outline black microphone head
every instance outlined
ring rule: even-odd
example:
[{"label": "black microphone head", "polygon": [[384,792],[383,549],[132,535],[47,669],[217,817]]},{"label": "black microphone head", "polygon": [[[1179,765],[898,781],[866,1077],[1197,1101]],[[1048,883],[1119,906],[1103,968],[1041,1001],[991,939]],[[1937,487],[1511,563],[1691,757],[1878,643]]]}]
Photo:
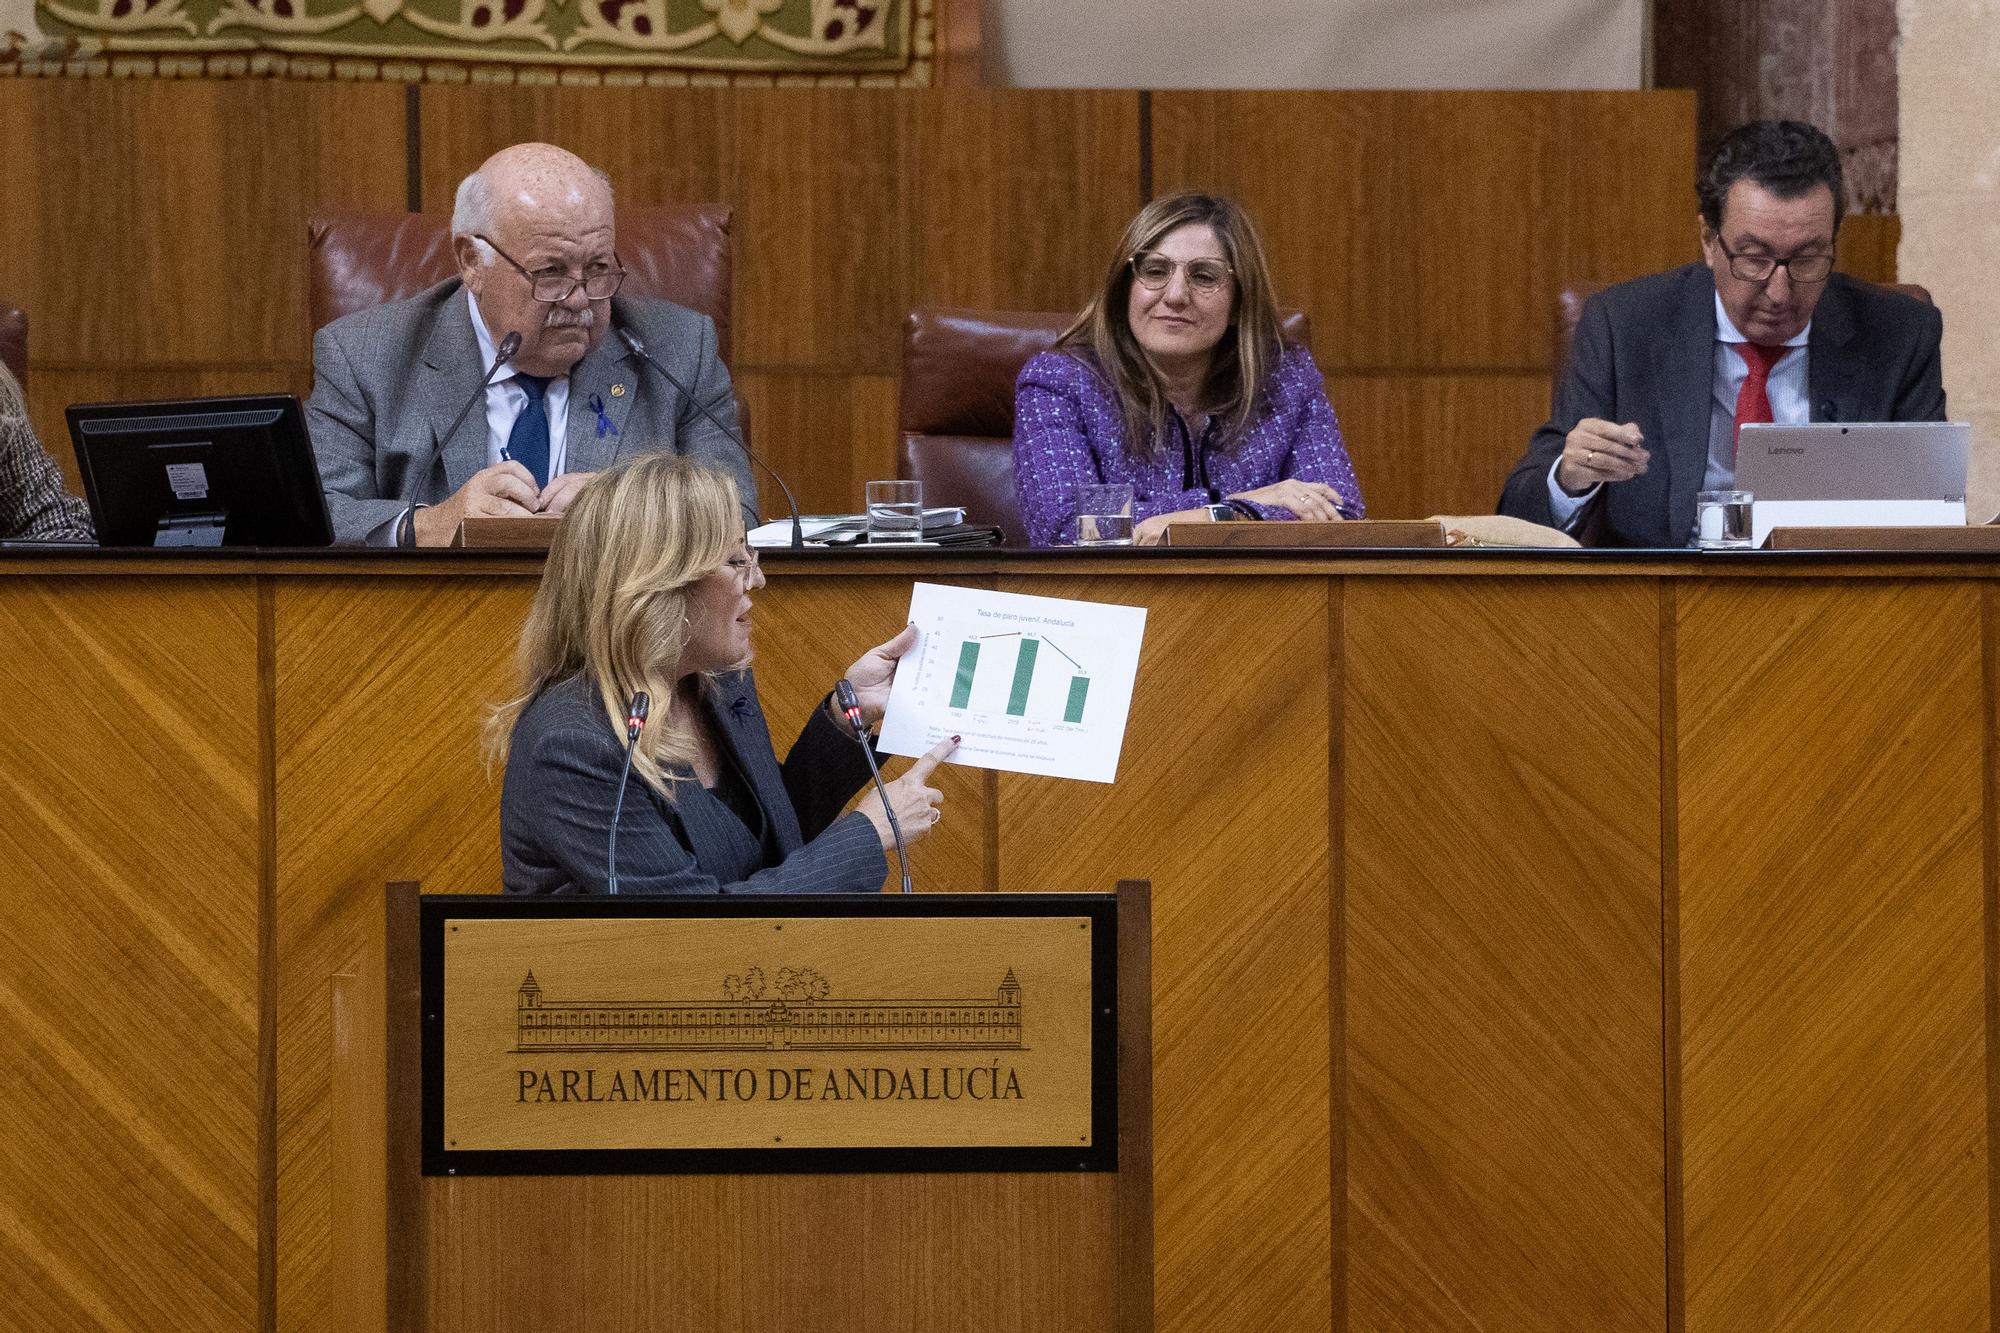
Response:
[{"label": "black microphone head", "polygon": [[643,342],[628,328],[621,326],[616,330],[620,338],[631,350],[635,354],[643,358],[647,356]]},{"label": "black microphone head", "polygon": [[851,715],[858,714],[860,707],[857,695],[850,681],[843,677],[837,681],[835,688],[837,701],[843,712]]},{"label": "black microphone head", "polygon": [[500,363],[504,363],[510,360],[517,353],[522,341],[522,335],[516,331],[512,331],[505,336],[496,351],[496,360]]},{"label": "black microphone head", "polygon": [[638,691],[632,696],[628,708],[628,742],[636,739],[643,728],[648,716],[650,703],[649,696],[646,691]]}]

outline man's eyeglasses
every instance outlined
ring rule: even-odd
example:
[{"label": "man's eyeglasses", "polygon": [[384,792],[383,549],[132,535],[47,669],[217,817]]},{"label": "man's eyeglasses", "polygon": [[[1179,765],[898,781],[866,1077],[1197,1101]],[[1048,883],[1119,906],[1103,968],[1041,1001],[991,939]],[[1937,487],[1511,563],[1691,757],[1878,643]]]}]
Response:
[{"label": "man's eyeglasses", "polygon": [[558,303],[566,300],[580,284],[590,300],[608,299],[619,290],[626,272],[616,260],[594,262],[579,276],[562,269],[551,269],[532,273],[483,234],[475,234],[474,238],[486,245],[529,281],[534,299],[546,303]]},{"label": "man's eyeglasses", "polygon": [[1233,270],[1221,260],[1206,258],[1178,261],[1157,253],[1147,252],[1133,255],[1129,261],[1137,281],[1148,290],[1159,290],[1168,286],[1177,270],[1185,269],[1188,289],[1199,295],[1206,296],[1221,292],[1229,283]]},{"label": "man's eyeglasses", "polygon": [[1833,253],[1797,255],[1782,260],[1763,255],[1740,254],[1730,251],[1718,236],[1716,243],[1728,259],[1731,273],[1739,280],[1762,283],[1772,278],[1778,268],[1785,268],[1792,282],[1812,285],[1827,280],[1836,261]]}]

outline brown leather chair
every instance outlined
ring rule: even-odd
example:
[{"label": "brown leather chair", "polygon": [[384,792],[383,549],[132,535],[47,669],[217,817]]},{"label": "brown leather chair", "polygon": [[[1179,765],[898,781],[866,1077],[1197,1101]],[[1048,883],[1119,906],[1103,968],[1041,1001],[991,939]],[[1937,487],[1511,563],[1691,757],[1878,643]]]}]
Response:
[{"label": "brown leather chair", "polygon": [[[1553,374],[1558,379],[1566,368],[1572,351],[1575,331],[1587,299],[1611,284],[1600,282],[1583,282],[1565,288],[1558,295],[1555,312]],[[1892,289],[1928,304],[1933,304],[1931,293],[1922,284],[1892,284]]]},{"label": "brown leather chair", "polygon": [[28,367],[27,348],[28,319],[24,310],[0,300],[0,360],[25,388]]},{"label": "brown leather chair", "polygon": [[[914,309],[905,323],[899,409],[899,476],[924,481],[926,505],[963,505],[969,521],[997,526],[1008,546],[1025,546],[1028,539],[1017,508],[1011,442],[1014,424],[1014,385],[1021,369],[1031,357],[1050,348],[1074,316],[1066,312],[1009,312],[933,307]],[[1287,338],[1310,345],[1310,323],[1301,311],[1282,316]]]},{"label": "brown leather chair", "polygon": [[[447,217],[427,214],[342,212],[317,215],[308,221],[310,287],[308,312],[314,329],[342,315],[412,296],[456,274]],[[731,211],[722,205],[701,205],[618,209],[619,258],[629,272],[621,293],[668,299],[709,316],[716,322],[720,356],[727,362],[731,349]]]}]

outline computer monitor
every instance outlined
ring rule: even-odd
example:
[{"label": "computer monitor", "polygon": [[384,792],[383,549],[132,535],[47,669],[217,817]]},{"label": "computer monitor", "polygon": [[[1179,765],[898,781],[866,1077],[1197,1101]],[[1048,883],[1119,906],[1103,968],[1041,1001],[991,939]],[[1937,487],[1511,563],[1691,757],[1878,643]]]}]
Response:
[{"label": "computer monitor", "polygon": [[260,395],[171,401],[69,406],[66,417],[101,546],[201,547],[217,546],[310,547],[330,545],[333,535],[299,400],[288,395]]}]

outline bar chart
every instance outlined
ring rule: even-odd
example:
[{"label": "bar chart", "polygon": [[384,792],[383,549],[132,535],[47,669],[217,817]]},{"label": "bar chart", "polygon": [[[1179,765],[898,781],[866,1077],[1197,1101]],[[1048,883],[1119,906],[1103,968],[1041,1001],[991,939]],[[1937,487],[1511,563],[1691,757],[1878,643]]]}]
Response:
[{"label": "bar chart", "polygon": [[920,754],[948,734],[963,737],[953,763],[1110,782],[1115,773],[1144,631],[1145,609],[918,583],[912,592],[911,619],[922,632],[918,647],[899,664],[881,745],[889,753]]},{"label": "bar chart", "polygon": [[[1090,685],[1088,672],[1053,640],[1013,631],[961,640],[948,705],[953,711],[971,711],[982,655],[991,662],[1005,662],[1011,649],[1012,665],[1008,674],[1004,714],[1016,717],[1026,717],[1039,668],[1042,676],[1063,678],[1064,699],[1060,714],[1063,723],[1082,724]],[[1066,669],[1041,656],[1044,645],[1066,664]]]}]

